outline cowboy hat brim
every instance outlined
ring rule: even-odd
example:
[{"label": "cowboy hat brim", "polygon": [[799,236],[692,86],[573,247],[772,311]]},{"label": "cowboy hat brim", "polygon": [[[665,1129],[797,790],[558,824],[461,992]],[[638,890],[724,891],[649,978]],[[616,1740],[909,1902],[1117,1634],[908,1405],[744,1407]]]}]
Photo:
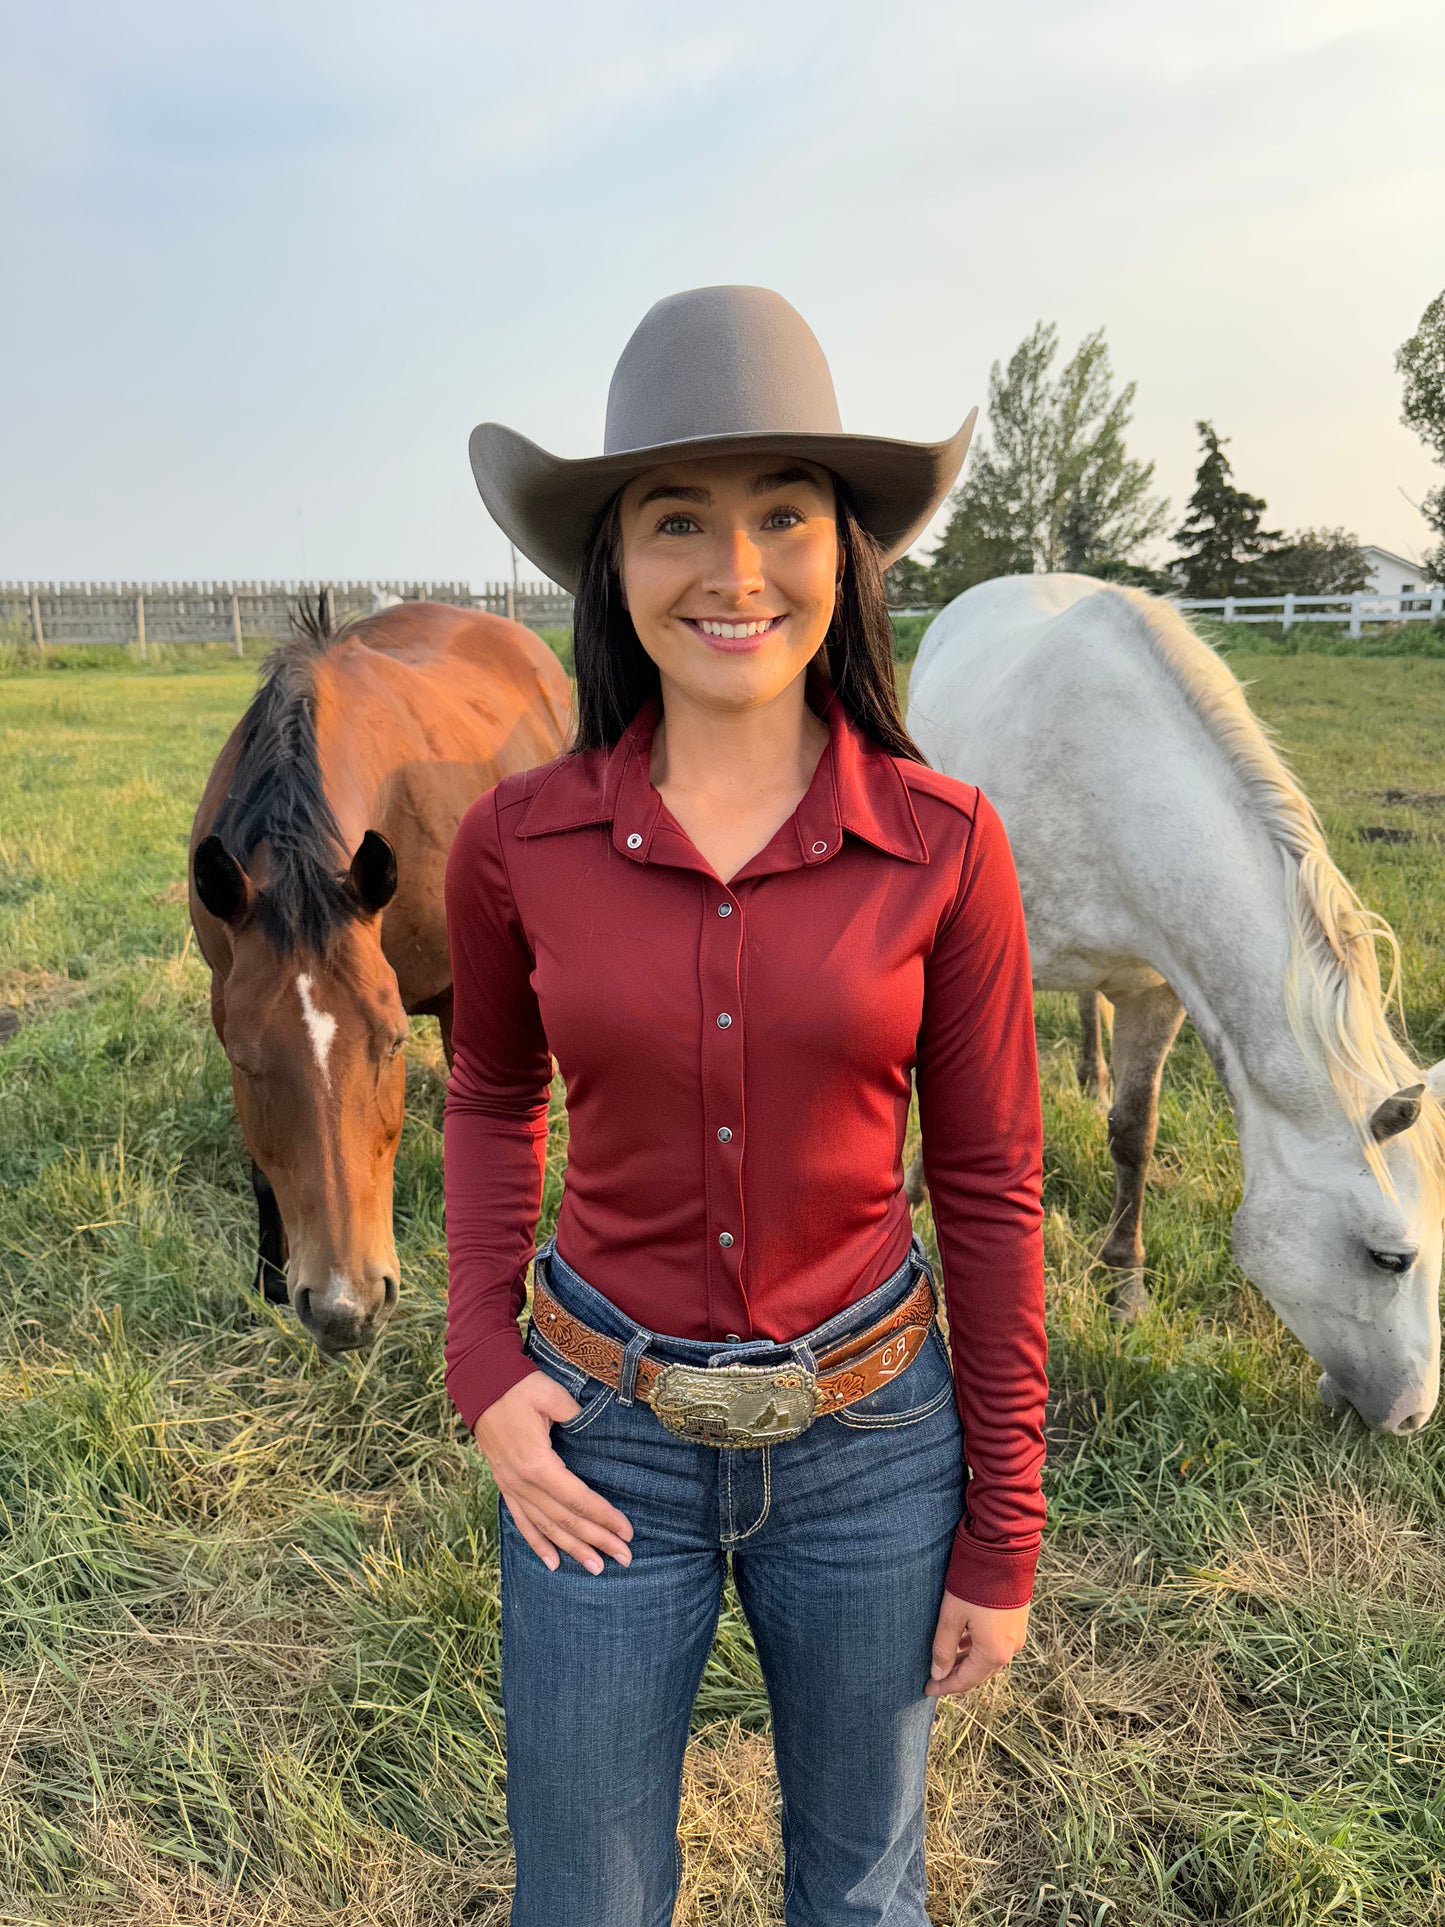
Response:
[{"label": "cowboy hat brim", "polygon": [[667,462],[738,453],[793,454],[830,469],[846,484],[861,523],[880,544],[884,566],[896,561],[923,532],[955,482],[968,448],[977,415],[975,407],[955,435],[940,443],[924,444],[837,432],[764,431],[708,435],[576,459],[557,457],[505,425],[486,421],[473,429],[469,442],[471,469],[485,506],[502,531],[546,576],[575,594],[583,554],[601,513],[615,491],[638,474]]}]

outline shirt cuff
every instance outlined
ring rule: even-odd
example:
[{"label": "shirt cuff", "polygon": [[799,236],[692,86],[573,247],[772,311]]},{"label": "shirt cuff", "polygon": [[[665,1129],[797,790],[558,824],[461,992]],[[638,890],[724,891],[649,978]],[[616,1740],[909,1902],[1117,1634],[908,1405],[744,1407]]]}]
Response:
[{"label": "shirt cuff", "polygon": [[962,1523],[957,1529],[945,1583],[945,1590],[971,1605],[998,1610],[1014,1609],[1031,1603],[1040,1547],[1024,1550],[990,1547],[974,1539]]},{"label": "shirt cuff", "polygon": [[478,1419],[488,1407],[533,1371],[541,1369],[524,1350],[520,1330],[515,1326],[498,1333],[460,1358],[447,1364],[445,1372],[446,1389],[469,1431],[473,1433]]}]

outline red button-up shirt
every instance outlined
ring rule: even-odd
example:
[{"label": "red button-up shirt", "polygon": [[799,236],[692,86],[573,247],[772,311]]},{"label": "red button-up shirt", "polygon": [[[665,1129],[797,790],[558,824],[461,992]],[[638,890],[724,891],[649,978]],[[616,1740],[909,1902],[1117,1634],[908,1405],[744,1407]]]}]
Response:
[{"label": "red button-up shirt", "polygon": [[453,1060],[443,1126],[449,1286],[445,1382],[466,1424],[535,1367],[518,1330],[542,1195],[552,1054],[565,1082],[570,1140],[556,1245],[568,1264],[644,1328],[694,1339],[792,1338],[837,1314],[902,1265],[913,1232],[901,1163],[912,1076],[916,1084],[969,1484],[945,1584],[978,1606],[1017,1606],[1030,1600],[1045,1510],[1041,1486],[1046,1392],[1039,1093],[1025,928],[1015,868],[1000,819],[978,788],[886,751],[858,727],[815,667],[805,687],[831,734],[797,810],[724,885],[650,783],[650,751],[661,698],[647,699],[618,743],[505,776],[464,815],[447,867],[446,898],[454,983]]}]

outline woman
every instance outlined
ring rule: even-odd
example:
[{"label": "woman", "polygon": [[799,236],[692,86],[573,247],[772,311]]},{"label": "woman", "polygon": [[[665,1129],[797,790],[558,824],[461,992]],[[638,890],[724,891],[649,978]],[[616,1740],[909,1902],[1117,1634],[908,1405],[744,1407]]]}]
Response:
[{"label": "woman", "polygon": [[[501,780],[463,819],[446,875],[456,1003],[444,1149],[450,1269],[446,1381],[498,1484],[508,1816],[518,1860],[512,1927],[653,1927],[671,1920],[682,1864],[675,1830],[689,1717],[719,1613],[728,1552],[767,1686],[782,1793],[787,1927],[922,1927],[924,1763],[935,1705],[1005,1667],[1024,1642],[1042,1525],[1045,1391],[1039,1098],[1026,941],[1016,877],[1000,821],[976,788],[928,769],[899,718],[880,572],[929,522],[960,468],[973,422],[937,446],[843,435],[826,361],[801,316],[769,290],[722,287],[660,301],[639,326],[613,375],[603,456],[564,462],[494,423],[472,434],[473,473],[494,519],[550,576],[576,589],[577,736],[556,761]],[[931,1270],[902,1189],[901,1149],[914,1072],[950,1328],[946,1345],[935,1318]],[[569,1162],[555,1235],[537,1251],[527,1333],[518,1332],[544,1177],[552,1052],[568,1091]]]}]

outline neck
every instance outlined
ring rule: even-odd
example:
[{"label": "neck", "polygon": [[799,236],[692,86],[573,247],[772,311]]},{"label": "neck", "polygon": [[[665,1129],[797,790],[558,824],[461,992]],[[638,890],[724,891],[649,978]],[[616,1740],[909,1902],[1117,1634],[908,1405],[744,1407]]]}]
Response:
[{"label": "neck", "polygon": [[744,799],[754,801],[805,791],[829,737],[828,725],[806,704],[804,671],[771,698],[739,709],[722,709],[702,701],[664,675],[661,679],[662,710],[652,738],[650,776],[653,785],[674,795],[731,803]]},{"label": "neck", "polygon": [[1290,871],[1262,825],[1237,820],[1231,825],[1217,824],[1188,850],[1174,850],[1167,863],[1172,882],[1155,904],[1149,959],[1179,996],[1229,1096],[1246,1162],[1262,1139],[1284,1132],[1315,1143],[1352,1141],[1351,1127],[1331,1086],[1321,1047],[1310,1037],[1303,1044],[1289,1021],[1284,989],[1290,969]]}]

